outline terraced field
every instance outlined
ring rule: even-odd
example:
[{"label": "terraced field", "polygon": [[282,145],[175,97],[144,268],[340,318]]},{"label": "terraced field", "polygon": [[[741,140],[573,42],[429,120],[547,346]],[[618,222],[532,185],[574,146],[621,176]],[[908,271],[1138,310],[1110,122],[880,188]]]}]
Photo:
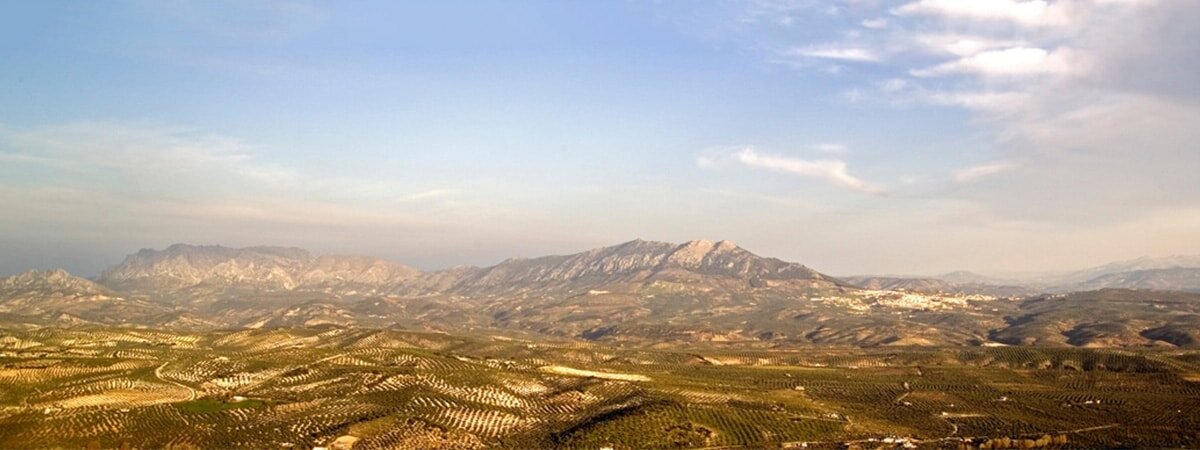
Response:
[{"label": "terraced field", "polygon": [[1200,352],[1185,350],[1107,350],[1013,347],[757,350],[705,346],[656,350],[573,341],[528,340],[520,336],[456,336],[424,332],[330,328],[233,331],[193,334],[127,329],[49,329],[0,331],[0,448],[84,447],[191,448],[537,448],[866,447],[916,446],[921,447],[1049,448],[1109,446],[1200,447]]}]

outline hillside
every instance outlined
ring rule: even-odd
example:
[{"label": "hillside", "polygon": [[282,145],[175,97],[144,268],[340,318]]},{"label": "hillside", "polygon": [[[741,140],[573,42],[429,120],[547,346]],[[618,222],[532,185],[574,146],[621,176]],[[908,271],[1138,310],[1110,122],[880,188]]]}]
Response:
[{"label": "hillside", "polygon": [[1021,302],[1017,313],[1006,316],[1007,326],[990,332],[990,339],[1014,345],[1064,345],[1094,347],[1152,346],[1159,345],[1195,347],[1200,344],[1200,294],[1173,292],[1138,291],[1119,289],[1104,290],[1038,297]]},{"label": "hillside", "polygon": [[111,289],[91,281],[71,275],[63,270],[35,270],[0,279],[0,312],[8,323],[39,325],[76,325],[94,322],[111,324],[122,323],[146,323],[156,321],[168,308],[137,299],[128,299]]}]

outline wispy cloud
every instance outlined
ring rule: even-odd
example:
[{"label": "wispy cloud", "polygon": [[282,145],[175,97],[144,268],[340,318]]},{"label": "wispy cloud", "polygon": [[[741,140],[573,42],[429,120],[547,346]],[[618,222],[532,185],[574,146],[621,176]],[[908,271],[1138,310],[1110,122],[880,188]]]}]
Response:
[{"label": "wispy cloud", "polygon": [[913,76],[924,77],[963,74],[976,75],[986,77],[1016,77],[1038,75],[1062,75],[1077,70],[1079,62],[1074,60],[1070,49],[1059,49],[1052,51],[1034,47],[1016,47],[1004,49],[984,51],[924,69],[915,69],[910,72]]},{"label": "wispy cloud", "polygon": [[834,186],[868,194],[881,194],[885,192],[883,188],[850,175],[844,161],[831,159],[813,160],[807,160],[776,155],[761,153],[752,148],[744,148],[733,155],[733,161],[747,167],[804,176],[820,178]]},{"label": "wispy cloud", "polygon": [[1017,166],[1010,161],[997,161],[969,167],[956,171],[954,175],[955,181],[962,183],[969,183],[1013,169]]},{"label": "wispy cloud", "polygon": [[[97,200],[126,198],[132,200],[177,205],[192,203],[194,212],[259,212],[242,216],[264,218],[272,210],[280,211],[279,220],[297,217],[294,212],[306,209],[317,211],[328,208],[315,206],[323,203],[340,210],[375,209],[398,203],[428,202],[452,197],[456,191],[448,188],[423,188],[387,180],[329,177],[262,161],[255,157],[255,147],[236,139],[203,134],[181,127],[135,125],[116,123],[74,123],[33,129],[0,128],[0,158],[48,174],[47,179],[56,180],[55,187],[95,193]],[[8,188],[36,190],[46,188],[35,179]],[[298,206],[284,215],[289,204]]]},{"label": "wispy cloud", "polygon": [[1022,92],[1004,91],[932,91],[924,94],[924,99],[936,104],[960,107],[971,110],[999,114],[1009,114],[1027,106],[1032,100],[1028,94]]},{"label": "wispy cloud", "polygon": [[882,58],[871,49],[856,47],[820,46],[822,47],[796,48],[785,52],[786,56],[811,58],[855,62],[879,62]]},{"label": "wispy cloud", "polygon": [[843,153],[847,151],[847,147],[843,144],[833,143],[822,143],[813,146],[813,149],[826,153]]},{"label": "wispy cloud", "polygon": [[1029,43],[1025,40],[1015,39],[996,38],[985,36],[960,33],[932,32],[930,33],[918,33],[914,38],[918,45],[930,52],[940,54],[949,54],[961,57],[966,57],[975,55],[985,51],[1009,48],[1028,47]]},{"label": "wispy cloud", "polygon": [[434,189],[413,193],[402,196],[402,199],[406,201],[420,201],[432,199],[442,198],[453,195],[455,191],[451,189]]},{"label": "wispy cloud", "polygon": [[860,25],[866,28],[873,29],[882,29],[888,27],[888,21],[883,18],[874,18],[870,19],[865,19],[860,22]]},{"label": "wispy cloud", "polygon": [[892,13],[900,16],[911,15],[930,15],[953,19],[961,19],[985,21],[1003,21],[1032,26],[1056,25],[1065,23],[1067,19],[1060,10],[1043,0],[918,0],[893,9]]}]

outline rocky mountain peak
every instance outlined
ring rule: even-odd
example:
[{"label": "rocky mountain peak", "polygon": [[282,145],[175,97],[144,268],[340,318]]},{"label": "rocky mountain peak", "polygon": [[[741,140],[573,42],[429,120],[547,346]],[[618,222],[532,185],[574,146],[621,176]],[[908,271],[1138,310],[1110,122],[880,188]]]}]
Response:
[{"label": "rocky mountain peak", "polygon": [[716,242],[704,239],[698,239],[696,240],[692,240],[684,243],[679,247],[682,249],[701,249],[706,252],[710,250],[716,246]]},{"label": "rocky mountain peak", "polygon": [[[729,244],[720,246],[715,242],[707,240],[694,240],[685,243],[678,247],[669,257],[670,262],[686,266],[694,266],[698,265],[707,257],[715,252],[725,253],[737,249],[736,245]],[[729,241],[721,241],[722,245]]]},{"label": "rocky mountain peak", "polygon": [[69,292],[83,294],[96,294],[108,292],[106,288],[92,281],[72,275],[60,268],[45,270],[31,270],[23,273],[0,279],[0,290],[7,292],[32,292],[36,291],[53,292]]},{"label": "rocky mountain peak", "polygon": [[637,239],[613,246],[599,248],[575,254],[526,259],[510,259],[495,266],[478,271],[456,283],[455,289],[461,292],[508,291],[553,287],[577,290],[604,286],[653,283],[659,281],[670,283],[685,283],[697,287],[702,284],[729,286],[759,285],[764,280],[794,281],[837,284],[838,282],[798,264],[757,256],[728,241],[693,240],[682,244],[675,244]]}]

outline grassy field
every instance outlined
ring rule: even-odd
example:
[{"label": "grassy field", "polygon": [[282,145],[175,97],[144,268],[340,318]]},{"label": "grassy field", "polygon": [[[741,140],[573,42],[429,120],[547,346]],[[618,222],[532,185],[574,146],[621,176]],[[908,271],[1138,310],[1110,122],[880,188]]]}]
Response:
[{"label": "grassy field", "polygon": [[900,446],[1014,448],[1121,447],[1200,447],[1200,354],[1183,350],[1119,350],[1025,347],[743,349],[713,346],[654,350],[568,341],[536,341],[497,336],[463,336],[390,330],[328,329],[283,329],[191,334],[115,328],[91,330],[0,331],[0,448],[88,447],[306,448],[332,445],[356,448],[531,448],[870,447]]}]

